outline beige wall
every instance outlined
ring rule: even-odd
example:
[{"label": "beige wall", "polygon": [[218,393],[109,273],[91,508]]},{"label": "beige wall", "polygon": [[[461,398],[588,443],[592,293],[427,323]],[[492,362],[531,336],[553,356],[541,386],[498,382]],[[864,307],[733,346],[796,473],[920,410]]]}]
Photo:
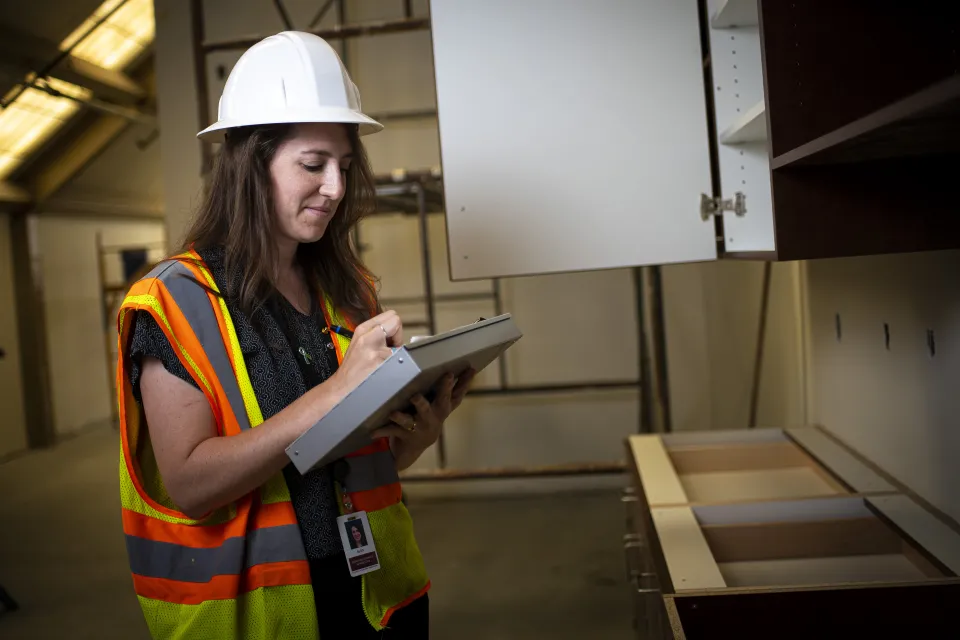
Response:
[{"label": "beige wall", "polygon": [[[54,419],[57,433],[63,435],[92,424],[105,422],[111,417],[112,381],[115,374],[113,361],[108,366],[104,331],[111,330],[111,345],[116,339],[114,316],[108,319],[109,327],[105,327],[101,307],[96,237],[99,232],[105,245],[135,246],[164,240],[164,224],[160,221],[128,221],[63,217],[49,213],[40,216],[38,225],[39,249],[44,277],[44,295]],[[118,255],[114,254],[106,260],[108,282],[118,283],[123,276]],[[153,252],[152,259],[159,258],[159,252]]]},{"label": "beige wall", "polygon": [[19,340],[17,332],[17,326],[9,217],[5,214],[0,214],[0,346],[6,353],[6,357],[0,360],[0,419],[0,457],[25,449],[27,442],[21,380]]},{"label": "beige wall", "polygon": [[[748,426],[760,311],[763,270],[762,263],[742,261],[720,262],[666,266],[663,270],[669,372],[674,428],[679,430],[744,428]],[[773,265],[757,418],[758,426],[793,426],[806,423],[803,390],[802,332],[799,293],[799,263],[778,263]]]}]

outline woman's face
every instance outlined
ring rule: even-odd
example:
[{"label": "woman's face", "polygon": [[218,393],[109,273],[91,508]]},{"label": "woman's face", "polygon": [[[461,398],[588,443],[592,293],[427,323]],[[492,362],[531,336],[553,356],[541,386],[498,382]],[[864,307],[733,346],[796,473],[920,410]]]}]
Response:
[{"label": "woman's face", "polygon": [[361,534],[359,530],[355,527],[353,527],[352,530],[352,535],[355,541],[359,542],[361,538]]},{"label": "woman's face", "polygon": [[278,218],[281,239],[298,244],[316,242],[321,238],[344,196],[346,175],[352,159],[352,148],[344,125],[319,123],[296,124],[290,135],[278,148],[270,164],[270,171],[273,187],[275,213]]}]

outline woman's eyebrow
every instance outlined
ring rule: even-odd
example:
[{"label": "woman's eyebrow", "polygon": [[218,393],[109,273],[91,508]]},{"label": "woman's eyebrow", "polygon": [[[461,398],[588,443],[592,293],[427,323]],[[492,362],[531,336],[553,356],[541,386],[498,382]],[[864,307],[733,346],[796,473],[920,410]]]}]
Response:
[{"label": "woman's eyebrow", "polygon": [[[334,154],[327,150],[321,149],[311,149],[309,150],[305,150],[301,152],[301,155],[318,155],[318,156],[331,158],[335,157]],[[344,161],[352,159],[354,155],[351,151],[341,156],[340,161]]]}]

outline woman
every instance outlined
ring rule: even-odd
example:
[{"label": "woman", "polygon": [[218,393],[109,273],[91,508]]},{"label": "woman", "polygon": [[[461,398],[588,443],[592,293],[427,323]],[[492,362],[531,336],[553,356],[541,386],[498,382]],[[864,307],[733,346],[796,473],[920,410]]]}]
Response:
[{"label": "woman", "polygon": [[[287,31],[260,42],[243,55],[231,73],[221,98],[218,122],[198,135],[223,143],[202,204],[179,255],[157,266],[130,289],[119,315],[122,458],[120,468],[124,528],[136,592],[154,638],[427,638],[428,630],[427,576],[400,493],[398,471],[407,468],[436,440],[446,417],[461,403],[474,372],[443,379],[431,404],[419,395],[412,399],[415,416],[397,412],[367,447],[330,466],[300,476],[284,451],[403,343],[400,317],[392,311],[377,313],[375,289],[350,240],[352,229],[375,206],[372,173],[359,136],[383,128],[361,112],[357,91],[333,49],[317,36]],[[380,569],[352,576],[337,527],[342,513],[367,516]]]}]

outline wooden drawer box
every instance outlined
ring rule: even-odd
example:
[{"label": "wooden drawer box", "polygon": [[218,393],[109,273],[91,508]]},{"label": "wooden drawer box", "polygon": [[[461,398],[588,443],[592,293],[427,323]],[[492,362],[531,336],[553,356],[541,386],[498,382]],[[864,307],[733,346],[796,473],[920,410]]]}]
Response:
[{"label": "wooden drawer box", "polygon": [[[960,567],[960,546],[953,550],[944,541],[960,542],[960,538],[906,496],[894,495],[872,498],[827,498],[795,501],[706,506],[684,506],[651,508],[651,516],[668,575],[659,577],[664,593],[744,587],[788,587],[878,582],[914,582],[953,576]],[[911,529],[935,548],[929,552],[906,532]],[[938,550],[942,556],[930,555]]]},{"label": "wooden drawer box", "polygon": [[[952,615],[951,599],[960,596],[960,537],[956,524],[943,521],[875,473],[867,463],[819,429],[773,430],[697,433],[631,437],[628,444],[636,467],[635,484],[624,492],[628,531],[624,539],[627,567],[634,591],[634,610],[638,638],[765,638],[900,637],[960,637],[960,619]],[[945,634],[923,635],[939,625],[953,630]]]},{"label": "wooden drawer box", "polygon": [[659,435],[640,435],[629,438],[629,456],[636,472],[635,476],[649,506],[656,506],[737,502],[893,492],[893,487],[818,428],[776,429],[682,433]]}]

